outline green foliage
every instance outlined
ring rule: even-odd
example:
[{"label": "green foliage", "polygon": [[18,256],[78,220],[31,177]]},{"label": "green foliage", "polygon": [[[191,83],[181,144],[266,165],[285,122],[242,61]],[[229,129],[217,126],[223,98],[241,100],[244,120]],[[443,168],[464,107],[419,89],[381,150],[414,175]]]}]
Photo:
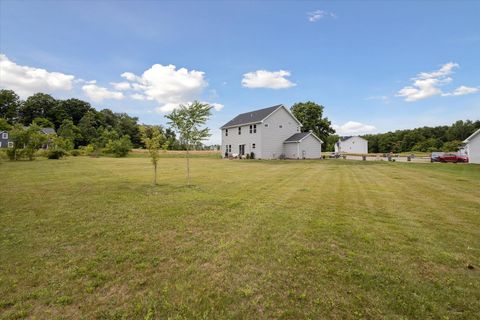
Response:
[{"label": "green foliage", "polygon": [[41,117],[37,117],[31,122],[34,123],[40,127],[43,128],[54,128],[54,125],[49,119]]},{"label": "green foliage", "polygon": [[56,149],[52,149],[48,150],[47,154],[47,158],[50,159],[61,159],[61,158],[66,156],[67,154],[67,152],[63,149],[58,148]]},{"label": "green foliage", "polygon": [[111,139],[107,142],[106,146],[105,151],[109,153],[113,153],[116,157],[123,157],[127,156],[130,151],[131,151],[133,147],[129,136],[127,135],[117,139]]},{"label": "green foliage", "polygon": [[0,117],[6,120],[10,125],[17,121],[19,113],[20,108],[22,103],[18,95],[12,90],[8,90],[2,89],[0,92]]},{"label": "green foliage", "polygon": [[82,155],[81,154],[81,150],[75,149],[73,150],[72,150],[69,152],[71,156],[75,156],[74,157]]},{"label": "green foliage", "polygon": [[186,155],[187,163],[187,184],[190,185],[190,170],[188,152],[191,146],[194,146],[201,142],[210,136],[209,128],[203,127],[211,115],[211,111],[212,107],[209,105],[195,101],[189,105],[182,105],[177,109],[173,110],[170,114],[165,116],[169,121],[169,125],[180,134],[180,140],[184,142],[187,151]]},{"label": "green foliage", "polygon": [[[369,152],[374,153],[387,153],[391,152],[395,153],[415,151],[428,152],[446,150],[453,151],[457,151],[460,145],[459,141],[463,141],[465,139],[475,131],[480,128],[480,120],[474,121],[468,120],[464,121],[460,120],[449,126],[424,127],[406,130],[398,130],[394,132],[389,132],[385,133],[364,135],[363,137],[369,141]],[[458,141],[454,143],[448,143],[448,142]]]},{"label": "green foliage", "polygon": [[333,134],[328,136],[325,142],[326,148],[325,146],[325,151],[332,152],[335,150],[335,143],[339,140],[340,136]]},{"label": "green foliage", "polygon": [[36,93],[26,99],[24,103],[21,106],[19,111],[20,117],[21,122],[27,126],[31,124],[35,118],[49,118],[53,110],[55,109],[57,102],[53,97],[47,94],[40,93]]},{"label": "green foliage", "polygon": [[140,129],[142,140],[144,144],[147,149],[153,165],[154,167],[154,185],[158,184],[157,183],[157,169],[158,161],[160,156],[159,151],[162,146],[162,142],[167,143],[161,131],[161,127],[157,126],[141,126]]},{"label": "green foliage", "polygon": [[40,127],[35,124],[33,124],[28,127],[27,128],[17,123],[10,132],[10,139],[13,143],[13,148],[9,148],[8,151],[9,158],[12,160],[18,160],[23,158],[27,158],[29,160],[33,160],[35,156],[35,152],[44,144],[48,143],[48,137],[44,134],[40,132]]},{"label": "green foliage", "polygon": [[0,131],[7,131],[11,129],[12,127],[12,126],[6,119],[2,118],[0,118]]},{"label": "green foliage", "polygon": [[463,142],[459,140],[452,140],[454,141],[449,141],[444,143],[442,147],[442,151],[447,152],[451,152],[458,151],[458,150],[463,144]]},{"label": "green foliage", "polygon": [[[324,107],[316,103],[310,101],[304,102],[296,103],[291,107],[291,111],[294,116],[302,123],[302,132],[306,132],[311,131],[318,137],[323,141],[326,142],[329,135],[335,133],[335,130],[331,126],[331,122],[325,117],[324,119],[323,115]],[[324,148],[327,146],[324,144]]]}]

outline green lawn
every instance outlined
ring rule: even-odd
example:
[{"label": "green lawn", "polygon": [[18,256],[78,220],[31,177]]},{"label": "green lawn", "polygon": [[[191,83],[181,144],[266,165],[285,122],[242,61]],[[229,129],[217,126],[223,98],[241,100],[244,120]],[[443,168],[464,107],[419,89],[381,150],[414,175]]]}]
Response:
[{"label": "green lawn", "polygon": [[311,161],[233,161],[198,157],[191,161],[194,187],[185,187],[183,158],[162,158],[159,163],[159,187],[151,186],[152,168],[148,159],[139,157],[121,159],[72,157],[65,160],[45,160],[0,163],[2,185],[0,196],[0,318],[71,319],[306,319],[386,318],[391,319],[477,319],[480,311],[480,165],[394,163],[335,160]]}]

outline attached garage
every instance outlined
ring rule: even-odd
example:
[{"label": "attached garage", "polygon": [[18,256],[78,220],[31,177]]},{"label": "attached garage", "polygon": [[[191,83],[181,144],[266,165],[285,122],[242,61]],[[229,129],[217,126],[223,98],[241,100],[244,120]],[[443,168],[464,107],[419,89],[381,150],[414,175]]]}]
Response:
[{"label": "attached garage", "polygon": [[285,157],[291,159],[317,159],[321,158],[321,149],[323,141],[311,132],[304,132],[300,133],[296,133],[284,141]]}]

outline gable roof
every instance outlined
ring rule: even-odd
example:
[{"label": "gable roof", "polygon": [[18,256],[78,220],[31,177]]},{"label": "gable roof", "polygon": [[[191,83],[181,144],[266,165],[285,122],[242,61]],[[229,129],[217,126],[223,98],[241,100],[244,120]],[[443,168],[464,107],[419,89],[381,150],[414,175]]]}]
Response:
[{"label": "gable roof", "polygon": [[462,142],[467,143],[471,141],[476,135],[480,134],[480,129],[477,130],[471,135]]},{"label": "gable roof", "polygon": [[359,136],[343,136],[341,137],[340,137],[338,142],[337,143],[341,141],[342,142],[347,140],[351,138],[357,137],[359,138],[367,141],[367,140]]},{"label": "gable roof", "polygon": [[234,118],[221,127],[221,129],[232,127],[240,126],[241,125],[259,123],[263,121],[280,108],[284,108],[301,126],[301,124],[285,106],[281,104],[270,107],[256,110],[244,113],[238,115]]},{"label": "gable roof", "polygon": [[300,142],[304,139],[310,135],[311,135],[315,138],[321,143],[323,143],[323,141],[319,138],[312,132],[299,132],[301,133],[296,133],[291,136],[284,141],[284,143],[296,143]]}]

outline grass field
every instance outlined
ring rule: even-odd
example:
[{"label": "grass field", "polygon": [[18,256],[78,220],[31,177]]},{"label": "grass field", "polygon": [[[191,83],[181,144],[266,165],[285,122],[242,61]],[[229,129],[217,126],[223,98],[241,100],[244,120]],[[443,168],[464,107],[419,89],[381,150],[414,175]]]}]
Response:
[{"label": "grass field", "polygon": [[65,160],[45,160],[0,163],[2,185],[0,196],[0,318],[61,319],[320,319],[386,318],[391,319],[477,319],[480,311],[480,166],[471,165],[394,163],[335,160],[313,161],[232,161],[198,157],[191,161],[194,187],[185,187],[184,159],[167,157],[159,161],[159,187],[151,186],[152,169],[148,159],[139,157],[121,159],[72,157]]}]

